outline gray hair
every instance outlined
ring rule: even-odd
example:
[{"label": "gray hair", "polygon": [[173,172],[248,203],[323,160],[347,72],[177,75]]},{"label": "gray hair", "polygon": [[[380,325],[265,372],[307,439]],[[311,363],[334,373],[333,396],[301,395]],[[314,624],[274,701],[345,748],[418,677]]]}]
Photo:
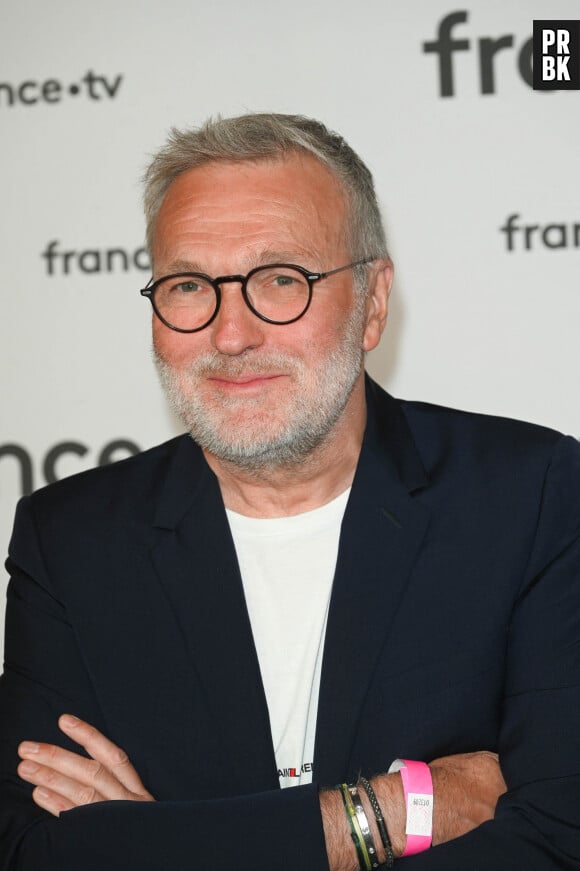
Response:
[{"label": "gray hair", "polygon": [[[166,143],[154,156],[144,176],[144,203],[147,226],[147,245],[151,254],[156,220],[164,198],[172,182],[183,172],[216,161],[258,161],[281,157],[289,153],[300,151],[310,153],[331,171],[345,193],[348,219],[347,240],[353,261],[371,257],[388,257],[385,235],[375,193],[372,175],[361,159],[340,135],[328,130],[321,122],[298,115],[257,113],[231,118],[209,119],[202,127],[184,130],[173,128]],[[366,267],[359,268],[355,272],[356,285],[361,290],[366,287]]]}]

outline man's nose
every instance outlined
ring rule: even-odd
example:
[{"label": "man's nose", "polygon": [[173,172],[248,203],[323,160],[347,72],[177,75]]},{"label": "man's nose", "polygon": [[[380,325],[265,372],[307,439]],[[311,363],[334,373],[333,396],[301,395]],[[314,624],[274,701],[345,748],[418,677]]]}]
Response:
[{"label": "man's nose", "polygon": [[226,282],[221,287],[221,304],[217,315],[210,327],[212,331],[212,342],[216,350],[227,355],[237,355],[262,344],[265,324],[248,308],[241,291],[241,282]]}]

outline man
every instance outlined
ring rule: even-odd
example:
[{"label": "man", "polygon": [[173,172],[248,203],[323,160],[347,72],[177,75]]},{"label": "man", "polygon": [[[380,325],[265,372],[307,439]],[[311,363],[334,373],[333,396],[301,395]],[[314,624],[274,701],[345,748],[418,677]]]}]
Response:
[{"label": "man", "polygon": [[[175,134],[153,162],[146,178],[146,206],[154,279],[144,292],[152,301],[154,346],[161,380],[190,433],[126,462],[61,482],[21,502],[11,545],[6,667],[0,694],[3,869],[313,869],[371,868],[394,857],[412,869],[573,868],[580,862],[580,663],[579,506],[580,452],[575,442],[543,428],[393,400],[364,376],[363,355],[377,345],[385,325],[392,276],[370,174],[344,141],[313,121],[294,116],[258,115],[210,123],[198,131]],[[415,828],[413,802],[430,804],[429,787],[402,789],[430,760],[435,801],[431,850],[428,816]],[[492,752],[498,752],[508,791],[493,806],[504,786]],[[403,773],[386,771],[400,755],[408,761]]]}]

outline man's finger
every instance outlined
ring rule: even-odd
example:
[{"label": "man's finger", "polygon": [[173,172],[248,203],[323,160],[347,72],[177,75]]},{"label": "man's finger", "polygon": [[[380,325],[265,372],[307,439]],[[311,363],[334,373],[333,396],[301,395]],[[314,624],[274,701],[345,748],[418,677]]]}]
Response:
[{"label": "man's finger", "polygon": [[139,776],[129,760],[126,753],[91,725],[69,714],[64,714],[59,719],[59,728],[69,737],[85,749],[93,759],[100,763],[130,792],[136,795],[153,798],[145,788]]},{"label": "man's finger", "polygon": [[[70,803],[69,807],[74,807],[103,801],[105,797],[95,786],[70,777],[58,770],[27,759],[20,763],[17,770],[20,777],[41,790],[39,794],[42,799],[42,790],[53,794]],[[60,806],[60,810],[69,809]]]},{"label": "man's finger", "polygon": [[61,812],[73,809],[75,805],[64,797],[43,787],[38,787],[33,790],[32,797],[35,803],[41,808],[58,817]]},{"label": "man's finger", "polygon": [[[59,776],[65,778],[67,782],[76,783],[86,791],[91,789],[108,799],[127,799],[133,796],[102,763],[93,759],[89,759],[54,745],[30,742],[23,742],[19,747],[19,756],[28,763],[19,765],[19,773],[24,779],[37,785],[47,786],[79,803],[88,803],[76,799],[70,788],[63,792],[57,782]],[[50,772],[57,785],[52,783]],[[36,766],[37,771],[31,766]],[[43,779],[39,780],[40,775]]]}]

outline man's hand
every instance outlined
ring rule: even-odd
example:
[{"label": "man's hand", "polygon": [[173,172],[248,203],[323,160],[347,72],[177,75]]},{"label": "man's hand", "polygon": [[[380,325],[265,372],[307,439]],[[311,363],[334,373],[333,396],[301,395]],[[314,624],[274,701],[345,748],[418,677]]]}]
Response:
[{"label": "man's hand", "polygon": [[466,833],[487,820],[493,819],[498,798],[507,788],[500,769],[497,755],[487,751],[476,752],[449,756],[434,760],[429,764],[433,781],[435,806],[433,836],[433,844],[443,843]]},{"label": "man's hand", "polygon": [[64,715],[59,718],[59,727],[66,735],[84,748],[92,758],[88,759],[54,745],[42,744],[26,741],[19,746],[19,755],[23,761],[18,765],[18,774],[24,780],[35,785],[32,797],[38,806],[58,817],[61,812],[83,805],[110,800],[156,801],[145,788],[125,752],[110,741],[95,728],[71,715]]}]

